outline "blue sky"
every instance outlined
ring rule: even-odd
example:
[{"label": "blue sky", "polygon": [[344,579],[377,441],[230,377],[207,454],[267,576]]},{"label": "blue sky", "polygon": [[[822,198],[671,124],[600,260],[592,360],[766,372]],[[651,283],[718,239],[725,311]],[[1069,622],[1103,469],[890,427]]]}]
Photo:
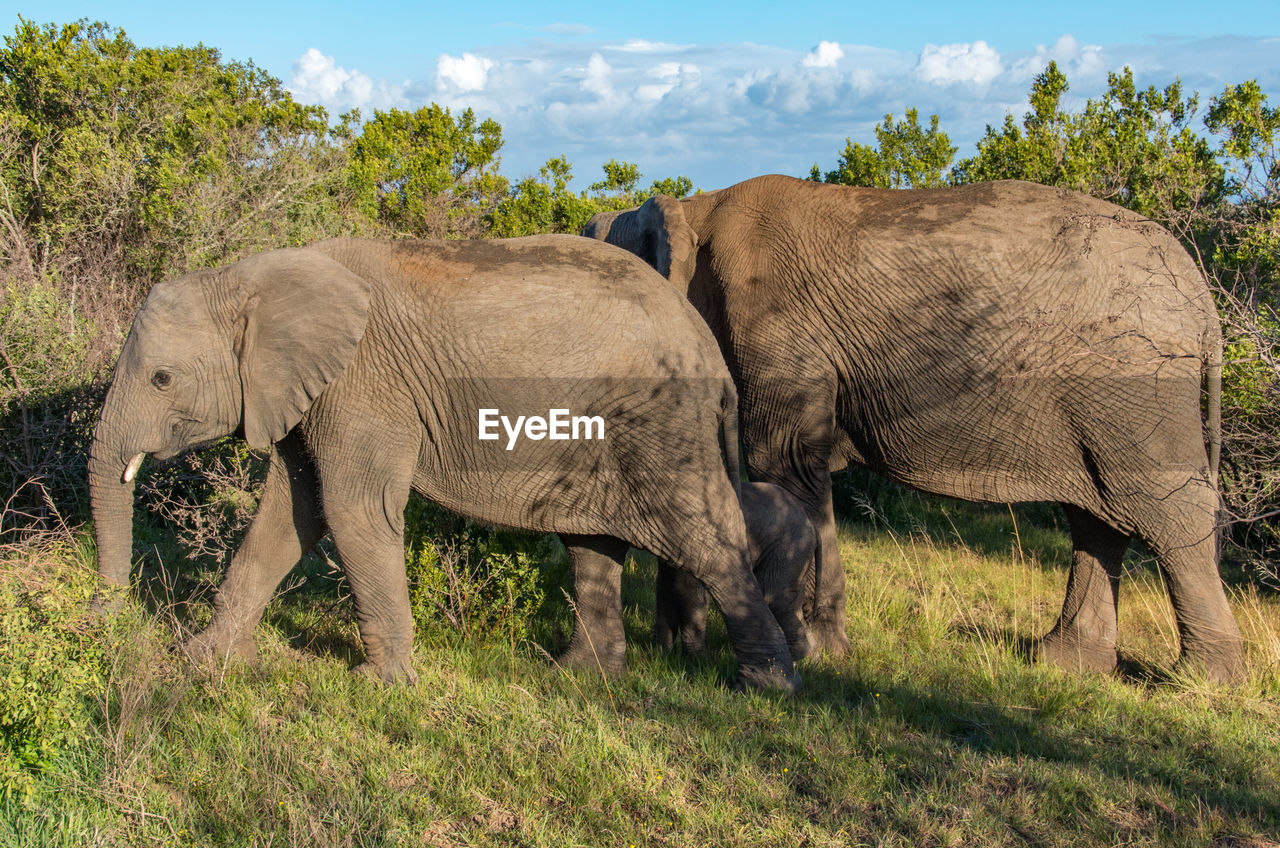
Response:
[{"label": "blue sky", "polygon": [[205,44],[219,48],[227,59],[251,60],[285,82],[297,98],[339,111],[358,106],[367,117],[375,108],[413,108],[433,102],[495,118],[504,126],[503,172],[515,179],[535,172],[550,156],[567,155],[581,187],[599,176],[599,164],[613,157],[638,163],[646,179],[684,174],[708,190],[768,171],[804,175],[814,162],[831,168],[847,137],[870,143],[876,121],[914,106],[939,118],[965,156],[986,125],[1023,112],[1030,80],[1053,57],[1067,73],[1077,103],[1104,90],[1108,71],[1132,66],[1139,84],[1163,86],[1177,78],[1207,99],[1228,83],[1257,78],[1274,101],[1280,101],[1280,2],[1103,2],[963,4],[934,2],[665,2],[629,3],[431,2],[382,4],[241,2],[234,0],[205,4],[143,0],[101,0],[97,3],[44,1],[2,5],[6,30],[21,16],[37,22],[66,22],[85,17],[121,27],[139,45]]}]

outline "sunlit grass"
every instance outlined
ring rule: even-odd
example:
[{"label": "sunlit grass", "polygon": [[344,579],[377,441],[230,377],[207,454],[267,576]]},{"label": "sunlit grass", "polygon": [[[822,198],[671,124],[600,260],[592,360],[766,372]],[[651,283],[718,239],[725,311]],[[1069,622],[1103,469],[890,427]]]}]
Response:
[{"label": "sunlit grass", "polygon": [[803,662],[804,690],[795,698],[731,692],[727,686],[734,665],[721,626],[713,622],[709,657],[697,661],[650,649],[654,564],[645,556],[630,562],[623,583],[629,671],[614,681],[558,668],[544,658],[564,645],[570,623],[567,603],[551,604],[536,641],[468,640],[441,628],[420,636],[415,659],[421,681],[413,688],[383,688],[346,671],[359,654],[350,608],[330,586],[293,591],[275,601],[259,634],[260,664],[191,672],[169,651],[175,621],[134,605],[101,636],[111,644],[108,688],[91,734],[39,778],[31,801],[7,801],[0,819],[0,844],[463,845],[1046,845],[1113,844],[1266,845],[1280,830],[1280,599],[1250,586],[1232,584],[1231,598],[1248,643],[1249,678],[1238,688],[1223,689],[1170,675],[1176,647],[1170,606],[1155,569],[1134,552],[1121,588],[1119,675],[1082,677],[1028,661],[1029,642],[1053,625],[1064,591],[1069,548],[1053,511],[927,501],[905,493],[843,515],[840,538],[848,578],[850,655]]}]

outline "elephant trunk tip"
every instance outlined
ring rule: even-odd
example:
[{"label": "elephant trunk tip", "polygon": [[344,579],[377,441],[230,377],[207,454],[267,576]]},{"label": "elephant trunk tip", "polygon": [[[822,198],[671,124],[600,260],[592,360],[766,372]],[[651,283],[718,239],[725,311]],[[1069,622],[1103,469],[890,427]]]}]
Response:
[{"label": "elephant trunk tip", "polygon": [[133,482],[145,456],[145,453],[138,453],[131,459],[126,467],[122,476],[122,482],[127,484]]}]

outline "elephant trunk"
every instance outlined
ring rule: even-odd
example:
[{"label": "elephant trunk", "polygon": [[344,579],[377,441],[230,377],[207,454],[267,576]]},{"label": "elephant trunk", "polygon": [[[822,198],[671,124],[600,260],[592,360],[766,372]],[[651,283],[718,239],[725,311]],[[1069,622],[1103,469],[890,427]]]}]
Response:
[{"label": "elephant trunk", "polygon": [[132,557],[132,516],[135,484],[134,479],[143,454],[131,451],[127,456],[120,428],[114,421],[112,398],[110,392],[91,444],[88,468],[88,476],[92,513],[95,528],[100,575],[106,584],[128,587]]}]

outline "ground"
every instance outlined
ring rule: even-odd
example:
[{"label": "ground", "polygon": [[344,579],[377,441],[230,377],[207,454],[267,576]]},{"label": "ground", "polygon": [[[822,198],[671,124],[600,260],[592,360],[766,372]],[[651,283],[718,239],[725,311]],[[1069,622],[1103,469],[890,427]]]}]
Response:
[{"label": "ground", "polygon": [[[333,579],[316,579],[276,599],[259,631],[259,664],[193,672],[170,651],[175,627],[191,614],[179,597],[133,605],[105,629],[82,626],[102,655],[103,687],[89,696],[83,737],[66,744],[27,786],[0,803],[0,844],[33,845],[742,845],[1159,845],[1275,846],[1280,838],[1280,598],[1228,564],[1226,582],[1248,643],[1249,679],[1237,689],[1222,689],[1169,675],[1177,644],[1170,606],[1153,566],[1135,551],[1121,589],[1121,670],[1115,676],[1079,676],[1030,662],[1028,644],[1053,624],[1063,595],[1069,551],[1063,519],[1048,507],[985,507],[895,492],[845,492],[840,540],[849,582],[849,656],[801,663],[805,689],[796,698],[731,692],[732,659],[721,629],[713,628],[711,657],[696,662],[650,649],[654,564],[643,555],[628,563],[624,588],[630,669],[620,680],[567,671],[546,661],[566,641],[571,611],[556,588],[530,637],[495,638],[429,625],[418,635],[416,687],[385,688],[346,671],[360,656],[350,605]],[[85,551],[73,545],[37,568],[40,554],[6,554],[0,576],[44,592],[84,585]]]}]

